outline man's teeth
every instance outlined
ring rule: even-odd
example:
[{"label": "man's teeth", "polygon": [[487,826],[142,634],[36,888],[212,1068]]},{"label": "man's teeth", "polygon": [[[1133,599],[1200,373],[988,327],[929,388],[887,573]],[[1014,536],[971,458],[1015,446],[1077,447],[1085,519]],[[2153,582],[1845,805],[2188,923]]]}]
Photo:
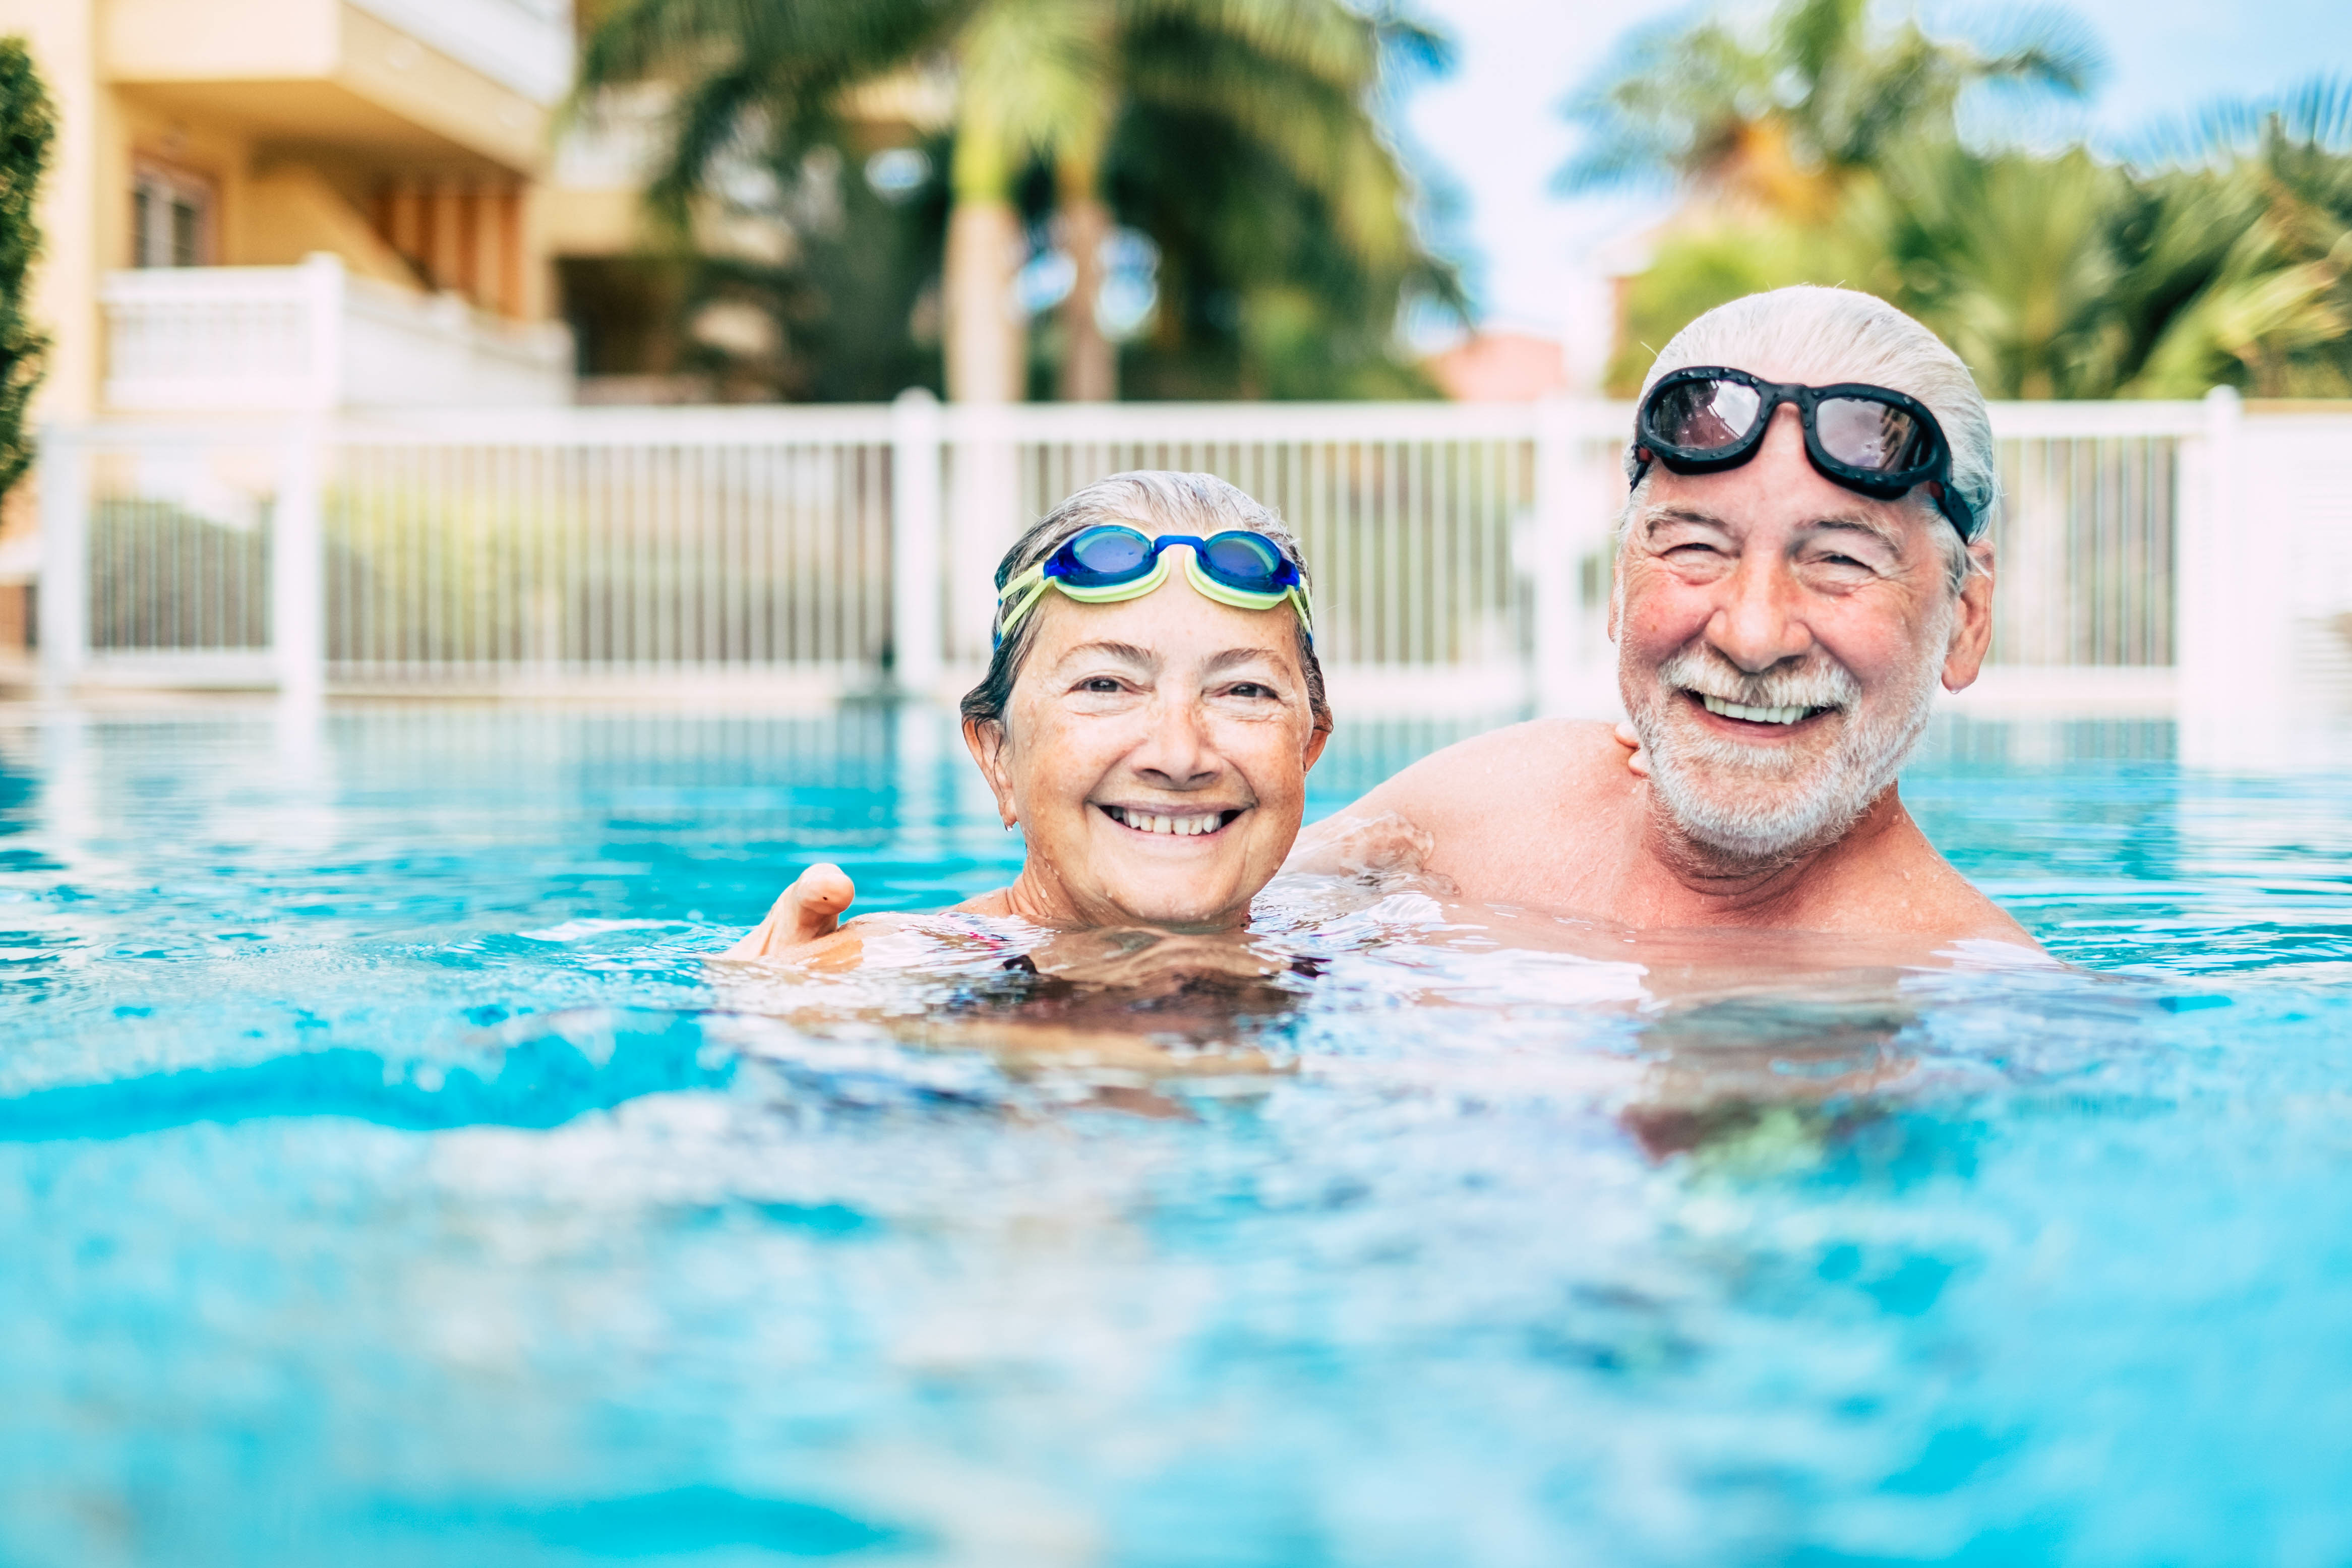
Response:
[{"label": "man's teeth", "polygon": [[1748,705],[1730,701],[1710,694],[1697,693],[1704,706],[1713,713],[1745,721],[1785,725],[1794,723],[1815,710],[1804,705],[1764,707]]},{"label": "man's teeth", "polygon": [[1214,832],[1223,823],[1223,813],[1203,816],[1180,816],[1149,814],[1116,806],[1106,807],[1114,819],[1139,831],[1180,836],[1192,836]]}]

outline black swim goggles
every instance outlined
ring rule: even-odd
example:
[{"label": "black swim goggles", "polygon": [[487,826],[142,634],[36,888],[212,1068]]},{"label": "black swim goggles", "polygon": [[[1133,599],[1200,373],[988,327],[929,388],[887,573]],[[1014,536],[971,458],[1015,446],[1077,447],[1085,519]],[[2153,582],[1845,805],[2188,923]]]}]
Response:
[{"label": "black swim goggles", "polygon": [[1817,471],[1844,488],[1884,501],[1897,499],[1919,484],[1929,484],[1938,508],[1967,542],[1974,539],[1983,524],[1953,487],[1951,448],[1934,416],[1922,403],[1899,392],[1864,384],[1841,384],[1820,387],[1769,382],[1738,369],[1693,366],[1668,374],[1645,395],[1636,417],[1634,484],[1638,485],[1653,458],[1677,474],[1706,474],[1737,468],[1754,457],[1780,405],[1791,403],[1799,410],[1807,456]]},{"label": "black swim goggles", "polygon": [[1050,587],[1083,603],[1109,603],[1141,597],[1157,589],[1170,574],[1166,550],[1184,545],[1185,576],[1194,590],[1213,601],[1244,609],[1271,609],[1289,601],[1311,637],[1312,619],[1300,568],[1270,538],[1251,531],[1226,531],[1211,536],[1165,535],[1153,538],[1123,524],[1100,524],[1074,534],[1043,562],[1013,578],[1001,588],[996,641],[1009,636]]}]

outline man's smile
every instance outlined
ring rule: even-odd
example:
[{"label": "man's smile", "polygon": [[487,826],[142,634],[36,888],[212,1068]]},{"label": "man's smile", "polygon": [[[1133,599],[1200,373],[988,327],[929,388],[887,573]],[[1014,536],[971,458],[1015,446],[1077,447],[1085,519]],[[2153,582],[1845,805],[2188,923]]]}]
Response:
[{"label": "man's smile", "polygon": [[1702,721],[1708,728],[1753,737],[1790,735],[1812,727],[1812,721],[1841,710],[1833,705],[1761,705],[1743,703],[1685,687],[1677,693],[1710,717]]}]

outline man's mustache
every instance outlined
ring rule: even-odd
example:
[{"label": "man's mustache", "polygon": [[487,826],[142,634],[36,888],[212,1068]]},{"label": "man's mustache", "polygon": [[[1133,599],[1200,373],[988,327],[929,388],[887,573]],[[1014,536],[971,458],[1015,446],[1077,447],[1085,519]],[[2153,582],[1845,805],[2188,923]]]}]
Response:
[{"label": "man's mustache", "polygon": [[1665,688],[1688,690],[1748,707],[1849,710],[1859,702],[1862,694],[1859,681],[1840,664],[1817,651],[1798,661],[1785,661],[1759,673],[1746,672],[1704,644],[1684,648],[1659,666],[1658,679]]}]

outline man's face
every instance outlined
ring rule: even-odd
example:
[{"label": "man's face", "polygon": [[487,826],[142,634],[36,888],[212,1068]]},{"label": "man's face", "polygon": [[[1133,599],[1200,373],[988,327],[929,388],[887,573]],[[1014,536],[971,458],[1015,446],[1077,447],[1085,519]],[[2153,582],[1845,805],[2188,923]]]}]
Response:
[{"label": "man's face", "polygon": [[1916,501],[1878,502],[1832,483],[1810,466],[1796,410],[1784,405],[1751,461],[1717,475],[1684,476],[1655,467],[1626,536],[1612,619],[1623,699],[1650,756],[1654,781],[1669,816],[1689,838],[1738,858],[1769,863],[1832,841],[1888,786],[1926,722],[1938,675],[1955,691],[1973,679],[1990,634],[1990,578],[1973,577],[1957,601],[1948,585],[1946,554],[1933,531],[1949,525]]}]

